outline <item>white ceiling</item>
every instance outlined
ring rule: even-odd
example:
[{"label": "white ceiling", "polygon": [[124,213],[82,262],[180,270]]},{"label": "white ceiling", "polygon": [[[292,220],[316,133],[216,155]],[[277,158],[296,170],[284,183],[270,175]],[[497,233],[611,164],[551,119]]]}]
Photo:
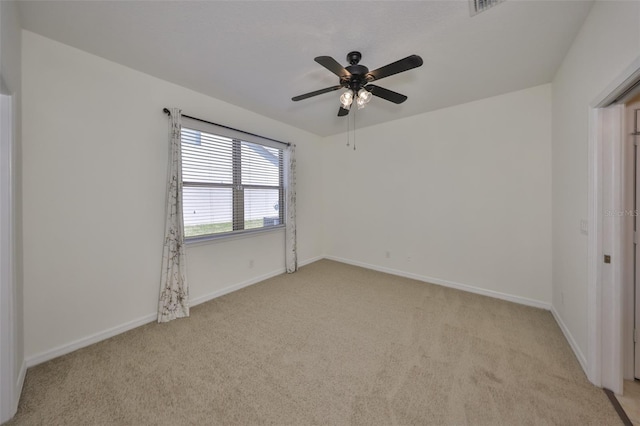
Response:
[{"label": "white ceiling", "polygon": [[419,54],[425,62],[422,67],[381,80],[375,84],[409,96],[404,104],[398,106],[377,97],[357,115],[357,126],[362,127],[550,82],[590,9],[593,1],[507,1],[471,19],[467,1],[285,1],[281,2],[259,1],[174,2],[166,1],[21,1],[20,10],[24,28],[47,37],[322,136],[346,131],[347,119],[337,117],[339,91],[293,103],[292,96],[338,84],[339,78],[312,60],[317,56],[329,55],[346,66],[346,54],[352,50],[362,51],[361,63],[371,70],[412,54]]}]

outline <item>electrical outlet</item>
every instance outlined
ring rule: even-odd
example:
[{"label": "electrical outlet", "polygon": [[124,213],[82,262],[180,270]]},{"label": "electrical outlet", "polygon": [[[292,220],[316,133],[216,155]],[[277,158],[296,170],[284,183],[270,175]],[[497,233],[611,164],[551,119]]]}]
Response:
[{"label": "electrical outlet", "polygon": [[255,260],[251,259],[249,261],[249,268],[253,268],[254,266],[254,261]]},{"label": "electrical outlet", "polygon": [[386,251],[385,254],[385,258],[389,259],[391,256],[390,251]]}]

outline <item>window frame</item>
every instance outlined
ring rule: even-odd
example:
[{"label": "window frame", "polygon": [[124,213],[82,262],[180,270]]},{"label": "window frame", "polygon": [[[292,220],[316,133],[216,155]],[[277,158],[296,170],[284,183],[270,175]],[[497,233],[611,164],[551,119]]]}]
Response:
[{"label": "window frame", "polygon": [[[210,123],[194,119],[183,117],[181,127],[232,140],[232,157],[231,161],[232,175],[232,183],[218,183],[188,182],[182,176],[182,194],[181,201],[183,209],[182,221],[184,230],[185,225],[184,210],[184,188],[188,187],[193,188],[201,187],[210,188],[232,188],[232,231],[222,232],[188,237],[184,235],[184,242],[189,245],[245,237],[253,235],[283,230],[286,226],[286,218],[285,155],[287,144],[264,139],[254,135],[248,137],[243,132],[229,129]],[[281,150],[280,166],[278,168],[278,186],[250,184],[242,184],[242,142]],[[278,212],[280,224],[247,229],[239,229],[241,224],[244,228],[244,189],[278,189]],[[181,167],[185,166],[181,157]]]}]

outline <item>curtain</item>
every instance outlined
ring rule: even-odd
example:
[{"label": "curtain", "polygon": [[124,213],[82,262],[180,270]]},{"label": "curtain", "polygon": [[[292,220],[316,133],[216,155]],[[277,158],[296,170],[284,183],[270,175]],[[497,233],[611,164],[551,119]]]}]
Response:
[{"label": "curtain", "polygon": [[162,263],[160,292],[158,314],[158,322],[167,322],[177,318],[189,316],[189,302],[188,285],[186,277],[186,261],[184,245],[184,230],[182,210],[182,175],[181,152],[181,111],[173,107],[170,112],[170,128],[169,143],[170,147],[167,188],[165,234]]},{"label": "curtain", "polygon": [[297,260],[296,219],[296,187],[295,189],[296,170],[295,145],[291,144],[285,151],[285,192],[286,196],[285,205],[286,222],[285,235],[285,251],[286,273],[294,273],[298,268]]}]

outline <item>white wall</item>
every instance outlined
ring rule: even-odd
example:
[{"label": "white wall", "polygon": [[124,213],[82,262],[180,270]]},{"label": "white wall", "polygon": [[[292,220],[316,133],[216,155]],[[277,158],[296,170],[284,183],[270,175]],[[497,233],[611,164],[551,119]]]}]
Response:
[{"label": "white wall", "polygon": [[[298,186],[298,238],[299,258],[302,262],[321,256],[321,223],[322,185],[319,138],[313,135],[34,34],[23,31],[24,244],[25,350],[31,364],[67,351],[72,343],[87,344],[93,335],[126,328],[154,316],[157,308],[164,223],[165,181],[167,167],[168,139],[167,117],[161,112],[163,107],[180,106],[185,113],[297,144]],[[224,290],[284,270],[283,234],[282,230],[234,240],[187,247],[188,273],[192,300],[201,301]]]},{"label": "white wall", "polygon": [[[2,87],[2,93],[12,96],[13,134],[11,174],[12,196],[12,238],[11,245],[12,255],[13,319],[15,323],[10,325],[14,332],[12,345],[13,353],[13,373],[10,379],[13,386],[13,398],[11,411],[0,413],[0,422],[6,420],[6,415],[12,415],[15,411],[26,371],[24,362],[22,260],[21,176],[21,34],[18,9],[15,1],[0,1],[0,83]],[[3,312],[3,319],[8,318]]]},{"label": "white wall", "polygon": [[325,139],[324,153],[326,254],[330,257],[448,285],[462,285],[486,293],[540,306],[548,306],[551,300],[551,85],[543,85],[528,89],[362,129],[356,130],[357,148],[355,152],[346,147],[346,133]]},{"label": "white wall", "polygon": [[596,2],[577,37],[553,80],[553,128],[552,171],[553,177],[552,194],[553,218],[552,222],[553,246],[553,306],[561,322],[577,346],[578,356],[584,358],[587,348],[587,236],[580,233],[580,220],[587,218],[588,183],[587,178],[589,105],[640,53],[640,2]]}]

